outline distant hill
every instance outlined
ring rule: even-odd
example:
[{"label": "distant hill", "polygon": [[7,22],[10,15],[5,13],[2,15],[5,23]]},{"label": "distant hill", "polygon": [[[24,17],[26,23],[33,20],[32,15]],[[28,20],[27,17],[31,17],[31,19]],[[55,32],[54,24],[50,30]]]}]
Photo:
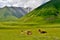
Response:
[{"label": "distant hill", "polygon": [[3,7],[5,8],[0,8],[0,21],[10,21],[14,20],[12,21],[16,20],[21,17],[27,14],[28,13],[28,9],[27,9],[20,7]]},{"label": "distant hill", "polygon": [[60,0],[52,0],[50,1],[45,4],[44,4],[32,11],[28,14],[20,19],[20,21],[24,22],[25,23],[37,23],[41,24],[50,23],[60,23],[60,7],[59,3],[60,5]]}]

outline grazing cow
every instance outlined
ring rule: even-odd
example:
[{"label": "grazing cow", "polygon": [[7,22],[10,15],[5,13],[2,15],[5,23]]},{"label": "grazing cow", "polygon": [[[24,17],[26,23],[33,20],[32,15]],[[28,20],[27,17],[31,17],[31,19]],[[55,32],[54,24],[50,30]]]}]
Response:
[{"label": "grazing cow", "polygon": [[48,33],[45,31],[41,31],[41,33]]},{"label": "grazing cow", "polygon": [[41,32],[40,28],[38,31]]},{"label": "grazing cow", "polygon": [[27,35],[32,35],[32,32],[31,31],[27,31]]},{"label": "grazing cow", "polygon": [[21,30],[21,34],[24,34],[24,32],[25,31]]},{"label": "grazing cow", "polygon": [[42,31],[39,29],[38,31],[43,34],[44,33],[48,33],[46,31]]}]

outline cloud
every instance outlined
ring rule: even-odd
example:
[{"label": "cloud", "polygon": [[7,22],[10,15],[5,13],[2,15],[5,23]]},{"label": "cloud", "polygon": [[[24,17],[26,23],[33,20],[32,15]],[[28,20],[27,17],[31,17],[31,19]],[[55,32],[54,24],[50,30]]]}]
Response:
[{"label": "cloud", "polygon": [[33,8],[33,9],[51,0],[0,0],[0,8],[2,8],[6,6],[11,7],[11,6],[16,7],[25,7],[23,8],[29,7]]}]

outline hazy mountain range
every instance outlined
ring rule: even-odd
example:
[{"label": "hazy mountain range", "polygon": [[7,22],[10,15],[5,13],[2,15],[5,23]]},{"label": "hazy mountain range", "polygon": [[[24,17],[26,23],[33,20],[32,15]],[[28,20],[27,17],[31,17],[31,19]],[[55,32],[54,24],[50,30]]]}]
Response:
[{"label": "hazy mountain range", "polygon": [[14,20],[23,16],[27,14],[30,10],[29,8],[17,7],[7,7],[7,6],[3,8],[0,8],[0,19],[1,21],[6,20]]},{"label": "hazy mountain range", "polygon": [[[5,21],[6,20],[6,21],[12,21],[13,20],[14,21],[14,20],[20,19],[19,21],[21,21],[21,22],[28,22],[29,23],[29,22],[33,22],[33,23],[44,23],[44,22],[51,22],[51,23],[58,22],[60,21],[60,5],[59,4],[60,4],[60,0],[52,0],[42,5],[41,5],[39,7],[34,10],[30,12],[29,12],[31,8],[30,7],[24,8],[23,7],[4,7],[4,8],[0,8],[0,21]],[[26,16],[23,15],[27,14]],[[20,17],[22,17],[21,20]],[[28,12],[29,12],[29,13]],[[27,13],[28,13],[28,14]],[[23,16],[23,17],[22,16]]]}]

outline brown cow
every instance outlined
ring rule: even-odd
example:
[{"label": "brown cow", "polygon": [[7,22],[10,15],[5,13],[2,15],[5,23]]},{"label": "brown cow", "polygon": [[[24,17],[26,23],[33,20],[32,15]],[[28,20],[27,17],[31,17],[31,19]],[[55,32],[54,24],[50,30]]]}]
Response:
[{"label": "brown cow", "polygon": [[27,35],[32,35],[32,32],[31,31],[27,31]]},{"label": "brown cow", "polygon": [[39,29],[38,31],[43,34],[48,32],[45,31],[42,31]]}]

